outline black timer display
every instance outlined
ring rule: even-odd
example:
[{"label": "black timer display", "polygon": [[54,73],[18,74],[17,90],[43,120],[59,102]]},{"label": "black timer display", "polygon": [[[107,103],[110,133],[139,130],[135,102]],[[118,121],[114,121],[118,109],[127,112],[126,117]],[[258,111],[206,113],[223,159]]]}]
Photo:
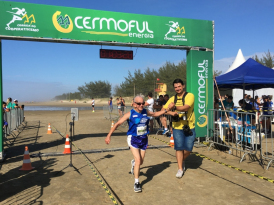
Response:
[{"label": "black timer display", "polygon": [[118,50],[104,49],[100,49],[100,58],[115,59],[120,59],[133,60],[133,51],[123,50]]}]

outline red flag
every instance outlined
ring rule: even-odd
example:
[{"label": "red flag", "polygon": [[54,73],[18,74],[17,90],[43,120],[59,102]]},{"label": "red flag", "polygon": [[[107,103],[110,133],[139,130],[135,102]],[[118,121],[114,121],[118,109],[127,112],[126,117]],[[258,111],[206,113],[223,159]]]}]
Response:
[{"label": "red flag", "polygon": [[157,78],[157,82],[158,81],[161,79]]}]

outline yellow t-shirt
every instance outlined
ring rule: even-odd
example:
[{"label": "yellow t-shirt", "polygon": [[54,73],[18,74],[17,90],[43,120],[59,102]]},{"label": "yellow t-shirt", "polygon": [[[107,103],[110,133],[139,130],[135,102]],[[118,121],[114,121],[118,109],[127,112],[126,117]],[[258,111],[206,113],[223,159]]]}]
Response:
[{"label": "yellow t-shirt", "polygon": [[[189,105],[190,107],[187,112],[187,116],[188,124],[190,128],[191,129],[195,128],[195,122],[194,105],[194,96],[192,93],[188,93],[185,97],[185,105]],[[185,124],[186,126],[187,122],[186,120],[181,120],[177,122],[172,122],[172,127],[175,129],[182,129]],[[168,102],[162,107],[166,109],[167,109],[169,104],[175,100],[175,95],[168,100]],[[176,107],[177,106],[183,106],[182,97],[177,97]],[[184,114],[179,114],[180,119],[183,115]],[[176,112],[180,112],[181,111],[175,110]]]}]

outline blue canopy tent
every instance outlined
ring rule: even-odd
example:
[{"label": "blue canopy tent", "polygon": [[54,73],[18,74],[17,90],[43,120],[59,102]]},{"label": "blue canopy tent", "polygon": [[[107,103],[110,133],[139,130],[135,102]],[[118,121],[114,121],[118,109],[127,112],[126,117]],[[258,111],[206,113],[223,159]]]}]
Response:
[{"label": "blue canopy tent", "polygon": [[255,90],[263,88],[274,88],[274,70],[265,66],[262,65],[251,58],[249,58],[249,59],[237,68],[227,73],[220,76],[216,77],[216,81],[218,86],[218,88],[239,88],[245,90]]},{"label": "blue canopy tent", "polygon": [[[274,70],[263,65],[257,62],[251,58],[250,58],[237,68],[227,73],[220,76],[216,77],[216,80],[218,88],[232,88],[230,89],[238,88],[243,89],[243,97],[244,99],[245,90],[253,90],[253,98],[254,96],[254,90],[265,88],[274,88]],[[216,88],[216,83],[215,86]],[[254,107],[254,102],[253,105]]]}]

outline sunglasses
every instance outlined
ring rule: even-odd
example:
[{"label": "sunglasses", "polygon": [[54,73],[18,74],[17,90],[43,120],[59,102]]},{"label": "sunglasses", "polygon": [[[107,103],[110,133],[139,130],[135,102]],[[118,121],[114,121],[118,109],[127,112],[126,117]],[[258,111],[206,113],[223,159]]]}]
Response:
[{"label": "sunglasses", "polygon": [[145,105],[145,102],[141,103],[134,102],[136,103],[136,104],[140,106],[141,105]]}]

